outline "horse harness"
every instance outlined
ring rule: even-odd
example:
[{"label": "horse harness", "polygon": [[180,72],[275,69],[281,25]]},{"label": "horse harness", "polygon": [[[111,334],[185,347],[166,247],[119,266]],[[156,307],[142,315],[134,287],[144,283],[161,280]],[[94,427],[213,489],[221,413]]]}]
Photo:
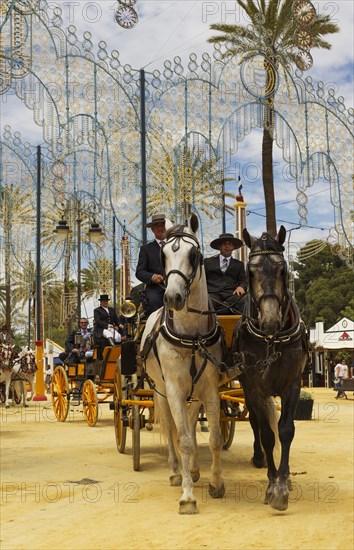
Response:
[{"label": "horse harness", "polygon": [[[222,334],[221,327],[217,321],[216,314],[210,302],[208,310],[199,310],[187,307],[187,311],[209,316],[211,327],[207,334],[197,334],[193,336],[179,333],[173,328],[173,311],[169,311],[165,306],[159,315],[151,332],[146,339],[143,348],[140,353],[141,357],[144,362],[152,348],[161,370],[161,365],[156,344],[156,340],[160,334],[170,343],[175,346],[185,348],[191,350],[191,358],[190,373],[192,380],[192,386],[190,395],[186,401],[191,401],[195,384],[197,383],[206,368],[208,360],[219,370],[225,369],[225,364],[218,361],[207,349],[216,343]],[[179,270],[176,269],[170,270],[166,276],[166,281],[172,273],[180,275],[185,282],[185,288],[187,296],[187,303],[190,291],[190,287],[197,273],[198,268],[200,268],[200,276],[203,263],[203,258],[198,241],[193,235],[187,234],[178,229],[169,234],[166,242],[161,249],[161,258],[163,267],[165,271],[163,249],[168,242],[175,241],[172,245],[172,250],[175,252],[179,249],[181,240],[191,239],[195,244],[191,249],[189,258],[192,266],[192,271],[189,277]],[[197,351],[204,359],[201,368],[197,371],[195,357]],[[150,379],[149,384],[156,391],[154,384]]]},{"label": "horse harness", "polygon": [[[299,315],[296,305],[286,285],[286,270],[284,270],[284,291],[281,299],[274,293],[265,293],[256,301],[252,291],[252,286],[249,284],[249,293],[244,314],[241,319],[239,329],[236,337],[235,346],[237,351],[239,338],[241,330],[266,343],[266,358],[251,365],[247,365],[245,359],[244,352],[235,351],[233,355],[238,368],[242,373],[251,368],[255,369],[265,378],[271,365],[281,357],[282,351],[275,349],[285,344],[289,344],[301,339],[305,350],[309,353],[307,335],[305,326]],[[281,330],[277,332],[274,336],[269,337],[255,325],[250,314],[250,307],[252,301],[258,311],[261,300],[270,296],[276,299],[281,307],[285,304]],[[277,255],[283,257],[283,263],[286,264],[281,251],[265,249],[254,251],[249,254],[249,258],[257,256]],[[284,326],[289,317],[291,325],[289,329],[284,329]],[[247,268],[247,275],[249,280],[249,268]]]}]

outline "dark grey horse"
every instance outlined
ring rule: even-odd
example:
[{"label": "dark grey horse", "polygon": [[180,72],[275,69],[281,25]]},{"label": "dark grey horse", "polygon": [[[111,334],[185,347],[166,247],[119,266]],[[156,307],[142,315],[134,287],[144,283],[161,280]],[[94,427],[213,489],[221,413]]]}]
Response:
[{"label": "dark grey horse", "polygon": [[[239,378],[243,387],[251,424],[254,434],[254,454],[252,459],[254,466],[261,467],[265,464],[264,449],[267,463],[269,484],[265,496],[265,503],[278,510],[287,510],[290,483],[289,476],[289,453],[295,430],[294,425],[294,417],[301,386],[301,375],[308,360],[307,334],[304,325],[300,319],[298,309],[287,287],[287,265],[283,255],[286,230],[282,225],[276,238],[264,232],[259,240],[251,237],[245,228],[243,235],[244,241],[250,249],[247,273],[249,290],[246,302],[245,312],[235,329],[233,337],[233,346],[235,362],[242,373]],[[273,453],[277,428],[281,446],[281,455],[279,469],[275,465]],[[273,396],[281,396],[281,415],[277,426]]]}]

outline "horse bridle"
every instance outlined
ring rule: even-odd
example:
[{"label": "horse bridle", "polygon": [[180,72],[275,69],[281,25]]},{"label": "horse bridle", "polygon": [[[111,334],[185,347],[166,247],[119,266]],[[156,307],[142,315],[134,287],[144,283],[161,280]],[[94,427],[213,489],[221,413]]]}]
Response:
[{"label": "horse bridle", "polygon": [[[257,310],[259,310],[261,301],[267,298],[273,298],[277,300],[281,308],[285,302],[286,294],[285,290],[286,288],[286,274],[284,271],[283,282],[283,292],[280,298],[275,293],[265,292],[257,301],[254,295],[251,284],[249,284],[249,295]],[[270,250],[260,250],[249,253],[249,259],[256,256],[276,255],[282,257],[282,262],[278,262],[286,266],[286,262],[282,252]],[[250,282],[249,269],[249,264],[247,267],[247,278]],[[290,302],[288,301],[287,307],[289,307]]]},{"label": "horse bridle", "polygon": [[[163,273],[167,284],[169,276],[172,274],[176,274],[180,276],[184,280],[186,285],[185,288],[187,295],[189,295],[191,285],[195,279],[198,268],[200,268],[200,277],[201,275],[201,267],[203,264],[203,258],[197,238],[193,235],[182,232],[176,232],[171,235],[166,242],[162,245],[161,250],[161,261],[163,268]],[[188,277],[181,271],[177,269],[172,269],[166,274],[165,270],[165,266],[163,250],[165,246],[169,243],[173,242],[172,247],[173,252],[179,251],[180,246],[181,238],[184,242],[188,242],[187,239],[190,239],[197,244],[192,246],[189,254],[191,255],[192,251],[195,250],[195,256],[194,261],[192,267],[192,271],[189,277]]]}]

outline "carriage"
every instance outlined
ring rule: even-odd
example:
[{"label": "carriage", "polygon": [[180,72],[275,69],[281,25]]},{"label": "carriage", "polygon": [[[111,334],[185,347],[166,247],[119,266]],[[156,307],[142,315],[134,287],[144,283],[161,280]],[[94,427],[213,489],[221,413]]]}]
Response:
[{"label": "carriage", "polygon": [[68,363],[56,366],[53,373],[51,385],[52,405],[54,413],[58,421],[63,422],[67,419],[70,406],[78,406],[82,405],[84,417],[88,425],[92,427],[96,425],[99,413],[99,405],[106,403],[112,406],[113,402],[115,374],[121,348],[118,346],[108,346],[103,349],[101,358],[98,358],[97,349],[95,349],[92,360],[84,360],[77,363]]},{"label": "carriage", "polygon": [[[179,501],[179,514],[194,514],[198,512],[192,484],[200,477],[197,451],[196,428],[201,403],[208,408],[207,414],[210,432],[209,445],[212,455],[211,476],[208,489],[211,498],[222,498],[226,492],[221,472],[220,451],[233,437],[235,404],[246,401],[254,437],[252,464],[260,468],[267,463],[269,483],[265,495],[265,503],[278,510],[287,510],[289,494],[289,456],[291,443],[294,436],[294,418],[301,385],[301,375],[308,360],[308,350],[306,330],[287,285],[287,267],[283,254],[286,231],[282,225],[276,237],[264,232],[259,240],[251,237],[245,228],[243,233],[244,241],[250,250],[248,266],[248,294],[242,319],[217,319],[208,297],[202,254],[196,234],[199,222],[192,213],[189,226],[176,225],[168,228],[161,256],[164,268],[166,285],[163,308],[151,314],[142,333],[138,356],[144,367],[137,370],[127,354],[127,362],[122,352],[120,369],[116,373],[114,402],[117,445],[119,451],[124,452],[127,427],[132,427],[134,469],[139,469],[140,453],[140,429],[145,425],[150,428],[153,420],[152,407],[160,414],[161,428],[167,439],[171,486],[182,486],[182,494]],[[275,465],[273,453],[277,434],[282,448],[279,469]],[[220,324],[223,328],[231,355],[231,367],[225,366],[225,349]],[[277,415],[273,395],[279,395],[281,399],[281,416]],[[238,394],[233,381],[236,377],[241,380],[244,393]],[[225,373],[228,383],[225,388],[220,388],[220,381]],[[150,387],[145,387],[145,379]],[[150,413],[145,417],[145,409]]]},{"label": "carriage", "polygon": [[[120,347],[105,348],[101,364],[96,358],[90,374],[88,366],[80,372],[74,371],[70,388],[63,367],[56,368],[53,378],[53,400],[58,420],[65,420],[68,410],[68,397],[72,394],[82,395],[85,416],[91,426],[97,422],[97,385],[107,396],[113,394],[114,422],[118,452],[124,452],[128,427],[132,429],[133,465],[136,471],[140,466],[140,430],[144,427],[151,429],[156,415],[160,414],[161,428],[167,439],[171,485],[183,487],[178,509],[181,514],[197,514],[197,504],[193,492],[193,484],[200,477],[197,451],[196,428],[202,404],[206,409],[210,433],[209,445],[212,455],[211,476],[208,489],[212,498],[222,498],[226,492],[221,472],[220,451],[232,444],[236,418],[244,420],[248,413],[254,436],[252,464],[261,469],[267,462],[269,483],[265,495],[265,503],[278,510],[287,510],[289,494],[289,452],[294,433],[294,418],[301,385],[301,375],[308,359],[307,335],[294,300],[287,287],[286,264],[283,254],[286,230],[282,225],[276,238],[265,232],[260,239],[253,239],[245,229],[243,235],[250,252],[248,266],[248,281],[249,291],[241,320],[231,316],[217,318],[208,296],[202,254],[195,234],[198,227],[197,217],[191,214],[190,227],[179,225],[170,227],[166,234],[167,241],[162,250],[162,257],[166,278],[164,307],[152,313],[144,323],[139,323],[133,338]],[[279,469],[275,466],[273,452],[277,434],[282,448]],[[277,416],[273,395],[281,397],[281,416]],[[225,362],[225,350],[231,351],[231,368]],[[242,389],[233,381],[237,378],[241,379]],[[220,388],[220,380],[225,380],[225,386]]]},{"label": "carriage", "polygon": [[[92,358],[82,359],[78,362],[68,360],[62,365],[57,365],[54,370],[51,383],[52,407],[58,421],[63,422],[67,419],[70,406],[82,406],[84,418],[90,427],[95,427],[99,417],[99,409],[101,405],[107,404],[110,409],[114,409],[114,397],[117,390],[117,378],[116,371],[121,352],[121,345],[105,346],[100,343],[94,349]],[[132,339],[139,323],[134,304],[128,300],[122,307],[122,315],[125,319],[125,329],[128,339]],[[132,316],[132,305],[134,308]]]}]

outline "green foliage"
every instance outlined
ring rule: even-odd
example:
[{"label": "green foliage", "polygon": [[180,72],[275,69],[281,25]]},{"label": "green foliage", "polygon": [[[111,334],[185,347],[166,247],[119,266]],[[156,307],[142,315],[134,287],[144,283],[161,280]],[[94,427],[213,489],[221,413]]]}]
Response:
[{"label": "green foliage", "polygon": [[313,395],[310,390],[301,389],[300,391],[299,400],[312,400],[314,399]]},{"label": "green foliage", "polygon": [[314,326],[317,321],[324,321],[325,331],[332,326],[344,316],[354,319],[353,315],[344,315],[344,311],[353,314],[354,304],[354,274],[339,257],[333,255],[328,244],[318,253],[310,257],[306,257],[306,250],[310,249],[314,242],[313,240],[301,249],[298,256],[306,259],[294,263],[294,269],[298,275],[295,281],[296,300],[299,306],[303,319],[307,325]]}]

